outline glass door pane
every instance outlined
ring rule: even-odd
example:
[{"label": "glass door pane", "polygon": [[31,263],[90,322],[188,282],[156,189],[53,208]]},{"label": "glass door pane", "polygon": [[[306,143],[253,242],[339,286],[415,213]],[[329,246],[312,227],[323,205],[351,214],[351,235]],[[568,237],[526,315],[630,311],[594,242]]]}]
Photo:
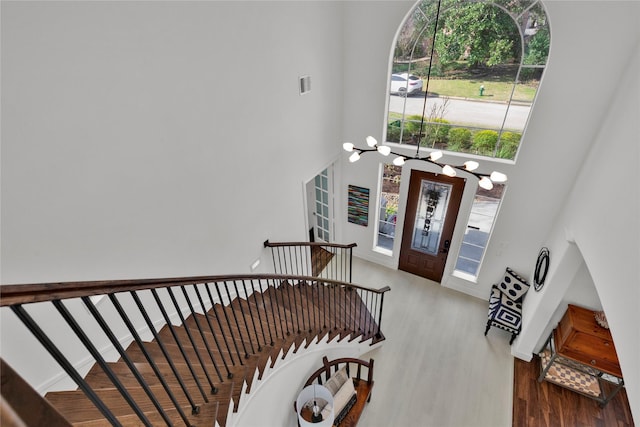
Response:
[{"label": "glass door pane", "polygon": [[330,202],[331,200],[331,193],[330,195],[331,183],[330,168],[324,170],[314,178],[315,194],[315,211],[316,221],[315,225],[316,237],[321,240],[327,242],[331,242],[331,227],[332,223]]},{"label": "glass door pane", "polygon": [[432,255],[437,255],[440,244],[441,235],[451,191],[451,185],[429,181],[423,179],[421,183],[420,195],[417,207],[412,240],[411,249],[424,253]]}]

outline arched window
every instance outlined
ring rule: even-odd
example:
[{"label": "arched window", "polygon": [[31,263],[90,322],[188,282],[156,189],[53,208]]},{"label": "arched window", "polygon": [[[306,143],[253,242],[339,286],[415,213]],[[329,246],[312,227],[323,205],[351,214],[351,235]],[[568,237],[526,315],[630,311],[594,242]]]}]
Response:
[{"label": "arched window", "polygon": [[549,49],[550,36],[546,13],[540,0],[496,0],[490,1],[440,0],[421,0],[407,17],[397,37],[392,63],[386,141],[391,143],[408,144],[454,152],[461,152],[492,158],[515,160],[546,63]]}]

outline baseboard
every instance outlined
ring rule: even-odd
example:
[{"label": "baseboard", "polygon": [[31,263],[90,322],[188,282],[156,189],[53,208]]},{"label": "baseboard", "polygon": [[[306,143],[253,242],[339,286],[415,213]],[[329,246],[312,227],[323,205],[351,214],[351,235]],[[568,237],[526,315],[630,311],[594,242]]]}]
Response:
[{"label": "baseboard", "polygon": [[533,359],[533,354],[529,353],[524,353],[516,351],[515,347],[513,345],[511,348],[511,355],[519,359],[524,361],[529,362]]}]

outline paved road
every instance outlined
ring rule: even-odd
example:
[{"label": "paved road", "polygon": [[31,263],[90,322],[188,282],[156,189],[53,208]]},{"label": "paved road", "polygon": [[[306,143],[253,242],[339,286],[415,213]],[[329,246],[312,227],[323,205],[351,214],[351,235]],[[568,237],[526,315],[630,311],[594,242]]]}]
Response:
[{"label": "paved road", "polygon": [[[451,122],[468,124],[500,129],[507,113],[507,105],[503,103],[449,99],[443,118]],[[404,110],[406,115],[421,115],[423,111],[424,97],[404,97],[392,95],[390,98],[389,111],[400,113]],[[530,111],[531,106],[511,105],[507,117],[505,127],[509,129],[523,130]],[[425,115],[428,116],[433,106],[441,106],[445,98],[428,97]]]}]

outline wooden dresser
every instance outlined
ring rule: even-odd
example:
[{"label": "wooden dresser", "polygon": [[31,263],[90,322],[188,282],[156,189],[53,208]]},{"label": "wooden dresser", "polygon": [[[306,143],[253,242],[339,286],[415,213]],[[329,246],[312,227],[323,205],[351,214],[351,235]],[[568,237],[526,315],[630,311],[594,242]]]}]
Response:
[{"label": "wooden dresser", "polygon": [[599,401],[601,405],[605,405],[624,385],[621,371],[612,337],[609,330],[599,326],[595,320],[595,311],[570,304],[561,320],[548,339],[544,347],[539,354],[541,361],[541,374],[538,381],[546,380],[585,395]]},{"label": "wooden dresser", "polygon": [[618,377],[622,377],[621,371],[612,337],[610,331],[598,325],[595,320],[595,311],[569,304],[566,312],[555,331],[554,339],[559,354],[585,364],[588,364],[599,370]]}]

